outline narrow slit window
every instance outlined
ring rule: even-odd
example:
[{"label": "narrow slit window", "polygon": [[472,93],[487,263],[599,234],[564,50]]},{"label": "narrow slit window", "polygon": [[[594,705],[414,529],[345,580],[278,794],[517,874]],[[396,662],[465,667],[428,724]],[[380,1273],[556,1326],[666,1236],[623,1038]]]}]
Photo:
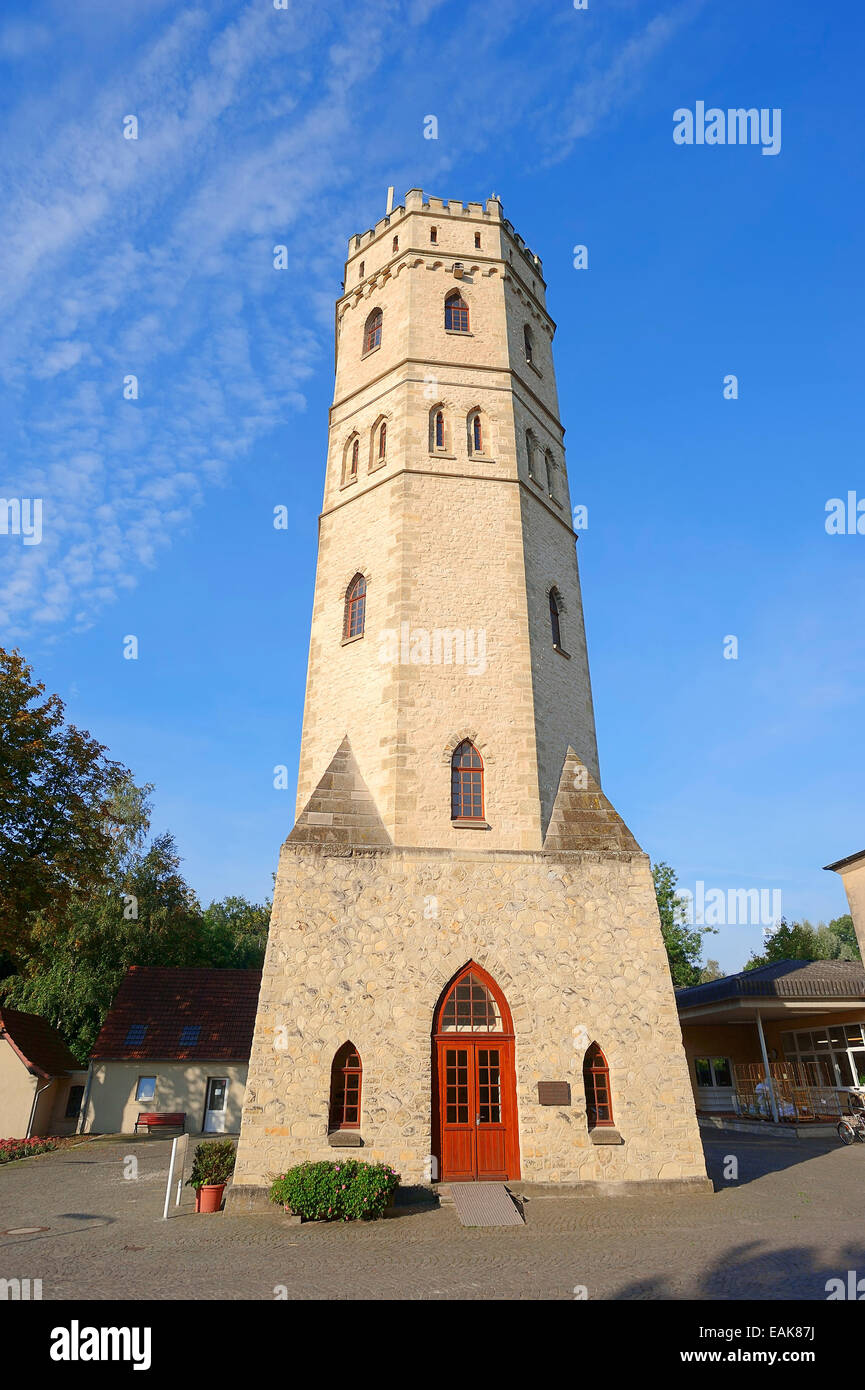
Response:
[{"label": "narrow slit window", "polygon": [[560,601],[558,593],[556,589],[551,589],[549,596],[549,606],[553,645],[557,648],[562,649],[560,619]]},{"label": "narrow slit window", "polygon": [[363,636],[365,627],[365,607],[367,587],[365,577],[359,573],[353,579],[347,592],[346,598],[344,624],[344,639]]},{"label": "narrow slit window", "polygon": [[444,449],[444,417],[442,411],[437,411],[435,417],[434,436],[436,449]]},{"label": "narrow slit window", "polygon": [[597,1043],[593,1043],[586,1053],[583,1070],[586,1100],[587,1116],[589,1128],[613,1126],[614,1122],[613,1118],[608,1064],[602,1051]]},{"label": "narrow slit window", "polygon": [[332,1064],[329,1115],[329,1130],[354,1129],[360,1128],[360,1116],[362,1077],[362,1066],[359,1053],[352,1043],[348,1042],[342,1046],[336,1054]]}]

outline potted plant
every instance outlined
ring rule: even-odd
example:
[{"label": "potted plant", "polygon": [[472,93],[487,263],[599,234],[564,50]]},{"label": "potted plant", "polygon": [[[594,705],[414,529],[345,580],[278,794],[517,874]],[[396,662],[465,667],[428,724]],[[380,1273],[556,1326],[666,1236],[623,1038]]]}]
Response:
[{"label": "potted plant", "polygon": [[235,1147],[231,1140],[199,1143],[195,1149],[191,1175],[185,1183],[196,1190],[196,1211],[204,1214],[220,1211],[225,1187],[232,1175],[235,1163]]}]

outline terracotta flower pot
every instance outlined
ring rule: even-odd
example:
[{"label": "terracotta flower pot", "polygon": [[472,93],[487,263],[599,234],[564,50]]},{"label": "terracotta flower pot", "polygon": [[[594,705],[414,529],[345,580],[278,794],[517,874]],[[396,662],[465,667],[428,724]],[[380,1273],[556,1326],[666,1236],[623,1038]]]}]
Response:
[{"label": "terracotta flower pot", "polygon": [[202,1213],[214,1213],[220,1210],[224,1192],[225,1184],[207,1184],[197,1189],[196,1210]]}]

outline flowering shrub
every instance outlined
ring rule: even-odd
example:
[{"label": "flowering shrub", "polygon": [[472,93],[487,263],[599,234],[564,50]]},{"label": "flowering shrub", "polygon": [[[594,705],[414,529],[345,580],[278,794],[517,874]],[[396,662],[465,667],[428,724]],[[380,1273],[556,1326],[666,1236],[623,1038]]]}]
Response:
[{"label": "flowering shrub", "polygon": [[270,1200],[286,1207],[294,1214],[309,1220],[374,1220],[381,1216],[400,1183],[400,1178],[395,1170],[384,1164],[374,1164],[349,1159],[340,1161],[307,1162],[292,1168],[274,1180],[270,1190]]},{"label": "flowering shrub", "polygon": [[63,1139],[55,1137],[35,1137],[27,1139],[0,1139],[0,1164],[13,1161],[25,1157],[50,1151],[59,1147],[63,1144]]}]

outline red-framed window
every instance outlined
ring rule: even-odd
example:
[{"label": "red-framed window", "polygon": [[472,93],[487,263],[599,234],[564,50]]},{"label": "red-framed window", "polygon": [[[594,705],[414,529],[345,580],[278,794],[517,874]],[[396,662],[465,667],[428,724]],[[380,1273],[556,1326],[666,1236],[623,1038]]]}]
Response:
[{"label": "red-framed window", "polygon": [[468,969],[454,982],[441,1007],[438,1025],[439,1032],[503,1032],[501,1011],[492,991],[474,970]]},{"label": "red-framed window", "polygon": [[608,1064],[602,1051],[597,1043],[593,1043],[586,1052],[583,1069],[588,1124],[590,1128],[614,1125],[613,1119]]},{"label": "red-framed window", "polygon": [[454,751],[451,759],[452,775],[452,820],[484,820],[484,808],[483,762],[477,749],[470,740],[463,740]]},{"label": "red-framed window", "polygon": [[364,337],[364,352],[368,352],[381,345],[383,315],[381,309],[375,309],[367,318]]},{"label": "red-framed window", "polygon": [[561,648],[562,644],[561,639],[560,616],[560,599],[557,590],[554,588],[550,590],[549,599],[549,604],[550,616],[553,644],[557,647]]},{"label": "red-framed window", "polygon": [[481,235],[478,231],[474,235],[474,242],[475,248],[480,249],[481,247]]},{"label": "red-framed window", "polygon": [[360,1128],[360,1115],[362,1076],[362,1066],[359,1053],[351,1042],[347,1042],[337,1052],[332,1063],[329,1120],[330,1130]]},{"label": "red-framed window", "polygon": [[482,428],[480,415],[476,413],[472,418],[471,425],[472,453],[478,454],[482,454]]},{"label": "red-framed window", "polygon": [[437,243],[437,226],[430,226],[430,240],[433,244]]},{"label": "red-framed window", "polygon": [[448,295],[445,301],[445,328],[452,331],[469,332],[469,308],[457,290]]},{"label": "red-framed window", "polygon": [[377,455],[379,464],[385,461],[386,455],[387,433],[387,426],[385,421],[381,423],[378,433],[378,451]]},{"label": "red-framed window", "polygon": [[366,580],[363,575],[359,574],[353,578],[346,595],[344,630],[344,638],[363,636],[365,625]]},{"label": "red-framed window", "polygon": [[443,450],[445,437],[444,432],[444,417],[442,411],[437,411],[435,416],[434,431],[435,447]]}]

